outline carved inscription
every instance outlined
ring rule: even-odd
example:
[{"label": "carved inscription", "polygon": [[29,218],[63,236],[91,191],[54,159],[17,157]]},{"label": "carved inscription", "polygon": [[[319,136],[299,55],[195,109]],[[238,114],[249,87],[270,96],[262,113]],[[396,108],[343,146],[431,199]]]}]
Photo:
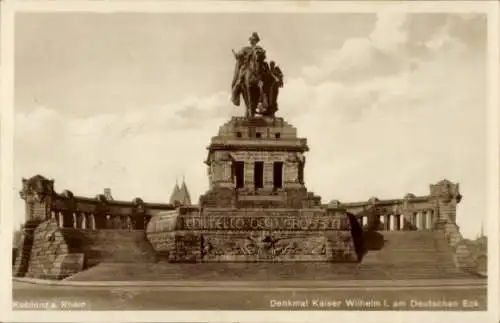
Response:
[{"label": "carved inscription", "polygon": [[300,230],[304,231],[325,230],[349,230],[348,218],[340,217],[316,216],[312,217],[284,216],[275,217],[263,216],[213,216],[209,217],[191,216],[186,216],[179,219],[181,221],[179,229],[187,230],[254,230],[258,231],[263,230]]}]

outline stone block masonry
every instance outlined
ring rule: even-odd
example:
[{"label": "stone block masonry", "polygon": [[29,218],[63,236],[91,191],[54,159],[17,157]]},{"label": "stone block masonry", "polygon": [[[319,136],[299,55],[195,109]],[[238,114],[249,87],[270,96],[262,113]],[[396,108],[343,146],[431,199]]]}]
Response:
[{"label": "stone block masonry", "polygon": [[242,262],[311,261],[352,262],[358,260],[349,220],[344,210],[322,208],[320,198],[307,190],[303,181],[304,154],[308,149],[306,139],[297,138],[297,130],[280,118],[233,118],[219,129],[219,133],[211,142],[206,163],[208,167],[210,190],[201,196],[198,208],[181,208],[175,212],[163,212],[153,217],[147,226],[147,235],[155,249],[168,261],[179,262],[191,261],[202,262]]},{"label": "stone block masonry", "polygon": [[60,228],[56,220],[50,219],[41,223],[29,233],[25,230],[20,245],[22,245],[17,254],[13,272],[14,276],[21,277],[21,276],[46,279],[62,279],[103,262],[113,262],[128,263],[139,262],[144,263],[156,261],[156,253],[146,237],[144,230],[96,230],[92,231],[72,228]]},{"label": "stone block masonry", "polygon": [[[199,198],[199,205],[189,206],[143,202],[139,197],[128,203],[112,199],[110,192],[92,198],[76,197],[68,190],[55,194],[52,181],[38,175],[24,181],[21,196],[26,202],[26,223],[14,264],[14,276],[60,279],[103,262],[140,263],[162,260],[170,262],[322,262],[339,263],[378,259],[366,241],[366,231],[415,231],[424,237],[427,231],[436,231],[451,248],[459,268],[468,268],[469,254],[455,223],[456,207],[460,200],[458,185],[445,180],[430,186],[430,194],[425,196],[405,195],[403,199],[385,200],[371,198],[366,202],[344,203],[333,201],[326,205],[321,203],[321,198],[308,190],[304,181],[307,146],[307,139],[297,137],[297,130],[281,118],[232,118],[219,129],[219,133],[211,140],[206,161],[209,181],[209,190]],[[428,257],[432,250],[427,250],[420,255]]]},{"label": "stone block masonry", "polygon": [[287,123],[281,118],[244,118],[234,117],[221,127],[217,136],[213,137],[208,148],[207,164],[210,183],[210,190],[200,198],[200,207],[227,207],[231,206],[245,208],[254,207],[258,208],[267,207],[271,208],[284,207],[292,208],[311,207],[320,207],[320,198],[307,190],[303,181],[305,162],[304,153],[309,150],[306,139],[298,138],[296,129]]},{"label": "stone block masonry", "polygon": [[[113,200],[109,191],[104,194],[99,194],[94,198],[74,196],[70,190],[64,190],[61,194],[54,191],[54,182],[38,174],[30,178],[22,180],[23,186],[20,196],[25,202],[25,222],[14,258],[13,269],[13,276],[20,277],[24,276],[53,279],[60,279],[103,261],[155,261],[155,253],[145,236],[145,228],[150,218],[159,212],[176,209],[173,204],[145,203],[140,197],[128,202]],[[100,232],[107,231],[103,236]],[[124,250],[121,245],[129,250]]]},{"label": "stone block masonry", "polygon": [[14,276],[21,276],[48,279],[61,279],[72,275],[84,269],[84,256],[79,247],[69,244],[68,240],[63,231],[58,225],[57,221],[49,220],[41,223],[33,230],[25,230],[22,237],[21,248],[16,258],[16,263],[14,266]]}]

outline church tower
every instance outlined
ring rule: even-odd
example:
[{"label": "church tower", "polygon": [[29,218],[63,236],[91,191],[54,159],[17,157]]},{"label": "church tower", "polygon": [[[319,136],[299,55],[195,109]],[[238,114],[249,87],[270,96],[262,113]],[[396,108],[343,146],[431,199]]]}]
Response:
[{"label": "church tower", "polygon": [[184,177],[183,176],[183,180],[181,186],[179,186],[177,180],[171,195],[169,201],[170,204],[186,206],[190,206],[191,204],[191,200],[188,188],[187,187]]},{"label": "church tower", "polygon": [[174,205],[177,198],[179,190],[180,190],[177,180],[176,181],[175,185],[170,196],[169,203]]}]

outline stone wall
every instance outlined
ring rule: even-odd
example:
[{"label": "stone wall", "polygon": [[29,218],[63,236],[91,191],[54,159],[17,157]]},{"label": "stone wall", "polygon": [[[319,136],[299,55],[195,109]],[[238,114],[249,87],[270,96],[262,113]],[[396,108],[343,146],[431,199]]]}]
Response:
[{"label": "stone wall", "polygon": [[359,260],[349,219],[341,209],[257,209],[253,208],[243,209],[210,208],[198,209],[191,207],[162,213],[152,218],[147,227],[147,236],[160,258],[171,262],[254,261],[312,261],[351,262]]},{"label": "stone wall", "polygon": [[380,200],[375,197],[363,202],[353,202],[343,203],[337,200],[331,201],[328,205],[343,208],[357,217],[359,222],[363,227],[367,227],[370,217],[376,217],[381,226],[377,230],[389,231],[412,230],[426,230],[443,229],[443,225],[448,222],[455,223],[456,219],[456,208],[462,197],[459,192],[458,185],[447,180],[443,180],[435,184],[430,186],[430,195],[419,196],[409,193],[400,199],[394,199]]},{"label": "stone wall", "polygon": [[[13,276],[45,277],[52,279],[58,279],[80,270],[87,265],[83,263],[89,259],[95,264],[101,258],[93,252],[91,246],[98,246],[103,241],[102,237],[113,236],[112,231],[122,230],[121,235],[127,238],[120,241],[130,241],[129,247],[133,250],[142,250],[147,254],[148,245],[141,245],[141,241],[150,244],[145,237],[144,230],[150,218],[162,211],[174,210],[175,206],[170,204],[152,203],[146,203],[139,198],[129,202],[125,201],[117,201],[104,194],[99,194],[94,198],[74,196],[71,191],[65,190],[61,193],[56,193],[54,189],[54,181],[37,174],[29,179],[23,179],[23,188],[19,195],[25,202],[25,223],[13,266]],[[109,231],[103,235],[98,232],[103,231]]]},{"label": "stone wall", "polygon": [[488,259],[488,241],[487,237],[482,234],[476,239],[471,241],[471,240],[466,239],[463,241],[467,244],[473,263],[475,272],[479,273],[482,275],[487,275]]},{"label": "stone wall", "polygon": [[72,228],[61,228],[56,220],[50,219],[39,224],[31,231],[25,231],[21,238],[21,247],[18,251],[13,269],[13,275],[17,277],[28,277],[48,279],[61,279],[103,262],[118,262],[122,263],[133,262],[156,262],[156,253],[146,238],[144,230],[96,230],[92,231]]},{"label": "stone wall", "polygon": [[28,269],[31,252],[33,245],[33,241],[34,231],[37,226],[32,226],[28,225],[23,228],[16,251],[17,253],[14,258],[15,258],[13,265],[13,277],[20,277],[25,275]]},{"label": "stone wall", "polygon": [[20,276],[48,279],[62,279],[84,269],[84,256],[79,245],[72,245],[65,236],[62,230],[54,220],[49,220],[41,223],[32,231],[25,231],[23,235],[21,243],[25,249],[20,249],[16,261],[14,268],[14,276]]},{"label": "stone wall", "polygon": [[50,213],[46,216],[57,221],[61,227],[93,230],[112,229],[136,229],[143,230],[151,217],[161,211],[176,209],[173,205],[167,204],[149,203],[145,203],[140,199],[135,199],[131,202],[117,201],[109,201],[105,199],[103,195],[98,195],[95,199],[80,197],[74,197],[70,194],[62,195],[57,194],[53,196],[53,201],[50,206]]},{"label": "stone wall", "polygon": [[[204,207],[269,208],[298,208],[321,207],[321,198],[308,191],[303,181],[305,162],[305,153],[309,150],[306,139],[297,137],[297,130],[281,118],[240,118],[234,117],[219,129],[218,135],[212,138],[206,162],[208,167],[209,191],[200,198],[200,206]],[[262,186],[255,183],[255,178],[262,182]],[[275,164],[282,166],[275,169]],[[243,182],[243,188],[238,184]],[[262,168],[258,167],[261,162]]]},{"label": "stone wall", "polygon": [[468,244],[460,233],[458,225],[454,224],[450,219],[442,224],[442,230],[443,230],[448,243],[454,253],[455,262],[458,268],[464,271],[472,272],[476,272],[476,266],[473,255]]},{"label": "stone wall", "polygon": [[456,265],[460,270],[472,272],[476,270],[477,266],[468,243],[464,239],[456,222],[456,209],[462,198],[459,191],[459,185],[445,179],[435,184],[430,185],[429,195],[421,196],[416,196],[410,193],[401,199],[380,200],[373,197],[364,202],[342,203],[338,201],[333,201],[328,205],[344,208],[349,212],[354,214],[362,227],[367,228],[373,223],[377,223],[376,230],[382,231],[431,230],[439,230],[443,232],[452,251]]},{"label": "stone wall", "polygon": [[51,219],[57,222],[60,227],[91,230],[112,229],[145,229],[147,223],[151,217],[161,211],[172,210],[176,208],[173,204],[153,203],[147,203],[138,197],[130,201],[119,201],[111,199],[104,194],[99,194],[94,198],[75,196],[70,190],[65,190],[61,193],[56,193],[54,189],[54,181],[47,179],[40,175],[36,175],[29,179],[23,179],[23,189],[20,193],[21,198],[25,200],[26,210],[26,221],[43,221]]},{"label": "stone wall", "polygon": [[254,208],[259,209],[266,208],[321,208],[321,198],[311,192],[307,192],[306,188],[289,189],[285,189],[277,191],[264,189],[257,191],[249,189],[241,189],[237,190],[229,188],[213,188],[200,197],[199,206],[206,208],[214,207],[235,208]]}]

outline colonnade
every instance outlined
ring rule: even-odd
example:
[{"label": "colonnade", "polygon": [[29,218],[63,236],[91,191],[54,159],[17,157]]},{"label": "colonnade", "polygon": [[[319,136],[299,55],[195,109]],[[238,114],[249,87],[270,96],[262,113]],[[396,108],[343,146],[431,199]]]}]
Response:
[{"label": "colonnade", "polygon": [[[380,230],[387,231],[400,231],[406,228],[410,228],[414,230],[429,230],[433,229],[434,223],[434,215],[432,210],[423,210],[421,211],[415,212],[407,214],[382,214],[378,215],[380,223]],[[361,216],[358,220],[363,228],[368,224],[368,216]]]},{"label": "colonnade", "polygon": [[130,216],[122,215],[111,215],[113,214],[98,215],[92,212],[69,212],[51,211],[51,218],[57,221],[59,227],[91,230],[89,231],[100,229],[143,229],[146,224],[144,219],[144,223],[140,223],[134,222]]}]

